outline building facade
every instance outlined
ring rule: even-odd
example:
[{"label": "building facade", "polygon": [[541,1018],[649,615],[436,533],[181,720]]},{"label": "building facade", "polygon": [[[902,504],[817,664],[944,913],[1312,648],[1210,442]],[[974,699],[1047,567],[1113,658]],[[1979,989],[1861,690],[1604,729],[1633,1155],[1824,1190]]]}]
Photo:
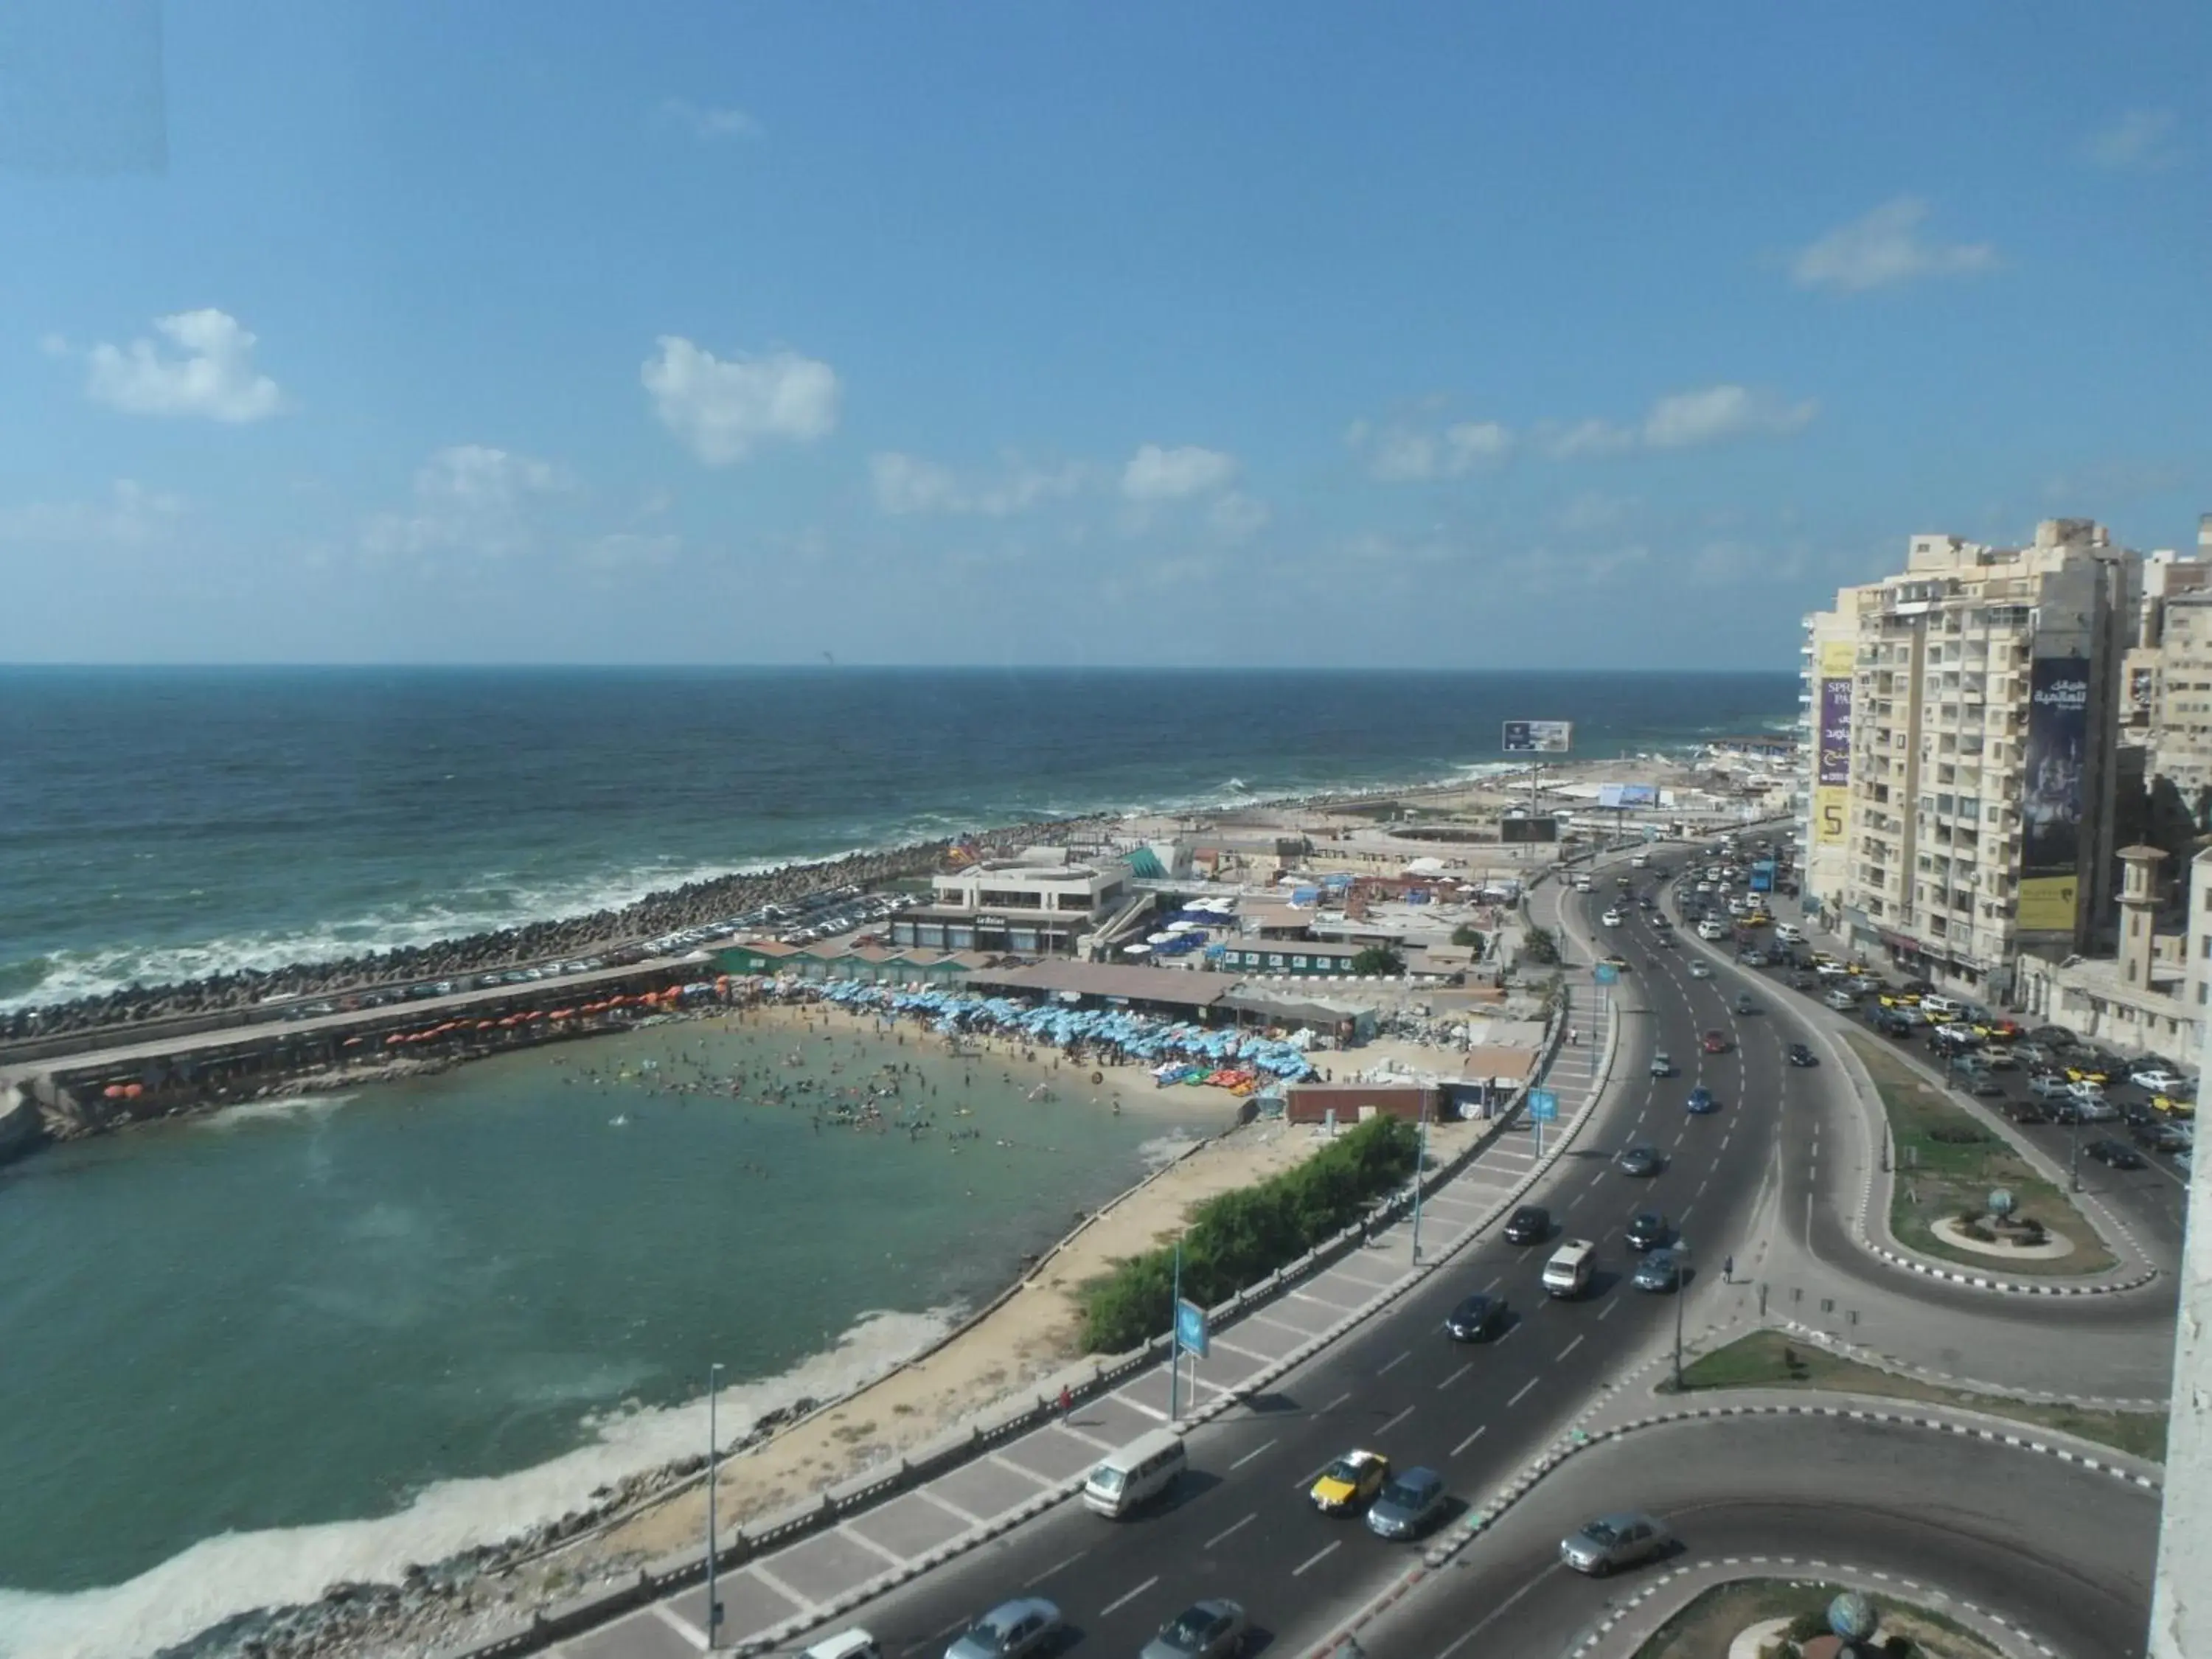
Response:
[{"label": "building facade", "polygon": [[[1841,665],[1843,639],[1851,641],[1854,678],[1844,718],[1848,744],[1814,743],[1811,854],[1837,828],[1823,813],[1822,791],[1844,791],[1839,928],[1854,945],[1905,972],[1994,1000],[2011,994],[2015,957],[2024,950],[2057,957],[2086,950],[2113,910],[2113,828],[2121,666],[2136,635],[2141,560],[2087,520],[2045,520],[2027,547],[1993,549],[1941,534],[1913,537],[1904,573],[1839,592],[1832,620],[1814,625],[1817,666]],[[1816,721],[1837,726],[1825,671],[1812,706]]]},{"label": "building facade", "polygon": [[1801,899],[1805,910],[1834,927],[1840,915],[1851,838],[1850,738],[1855,704],[1858,645],[1856,617],[1832,611],[1807,615],[1801,647],[1801,753],[1805,769],[1796,797],[1802,860]]}]

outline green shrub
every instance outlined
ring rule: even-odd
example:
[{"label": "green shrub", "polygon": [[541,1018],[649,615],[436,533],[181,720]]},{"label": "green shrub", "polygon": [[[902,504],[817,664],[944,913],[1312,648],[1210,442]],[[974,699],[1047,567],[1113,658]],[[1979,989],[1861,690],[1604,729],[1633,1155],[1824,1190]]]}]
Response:
[{"label": "green shrub", "polygon": [[[1353,1128],[1300,1165],[1261,1182],[1215,1195],[1195,1206],[1182,1243],[1182,1285],[1183,1297],[1206,1306],[1217,1304],[1310,1250],[1358,1218],[1373,1199],[1403,1186],[1414,1171],[1419,1135],[1412,1124],[1380,1115]],[[1172,1322],[1174,1251],[1170,1245],[1124,1261],[1083,1289],[1084,1344],[1089,1352],[1122,1352],[1168,1329]]]},{"label": "green shrub", "polygon": [[1799,1613],[1793,1618],[1784,1633],[1788,1640],[1800,1644],[1831,1632],[1825,1609],[1811,1609]]}]

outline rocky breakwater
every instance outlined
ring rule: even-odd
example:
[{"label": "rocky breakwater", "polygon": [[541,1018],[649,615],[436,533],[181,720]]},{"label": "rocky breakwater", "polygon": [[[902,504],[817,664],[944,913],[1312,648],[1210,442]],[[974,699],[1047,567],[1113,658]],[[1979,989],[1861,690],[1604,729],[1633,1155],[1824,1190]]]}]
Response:
[{"label": "rocky breakwater", "polygon": [[[0,1013],[0,1046],[82,1033],[92,1035],[187,1017],[247,1012],[274,999],[353,996],[376,989],[631,949],[653,937],[717,922],[770,903],[793,904],[827,890],[873,885],[930,873],[942,865],[953,842],[939,841],[693,883],[652,895],[623,908],[536,922],[422,945],[263,971],[245,969],[169,985],[125,988],[110,993]],[[974,838],[969,844],[993,852],[1066,835],[1073,820],[1016,826]]]}]

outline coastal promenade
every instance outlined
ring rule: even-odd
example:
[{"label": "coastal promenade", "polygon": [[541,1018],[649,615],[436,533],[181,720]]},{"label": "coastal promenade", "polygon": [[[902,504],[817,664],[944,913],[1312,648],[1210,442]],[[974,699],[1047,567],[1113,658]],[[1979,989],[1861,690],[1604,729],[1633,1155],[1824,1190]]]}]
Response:
[{"label": "coastal promenade", "polygon": [[[898,1469],[864,1476],[844,1490],[726,1535],[720,1589],[725,1645],[755,1650],[780,1645],[1064,1504],[1102,1455],[1170,1420],[1168,1373],[1157,1353],[1133,1364],[1085,1363],[1045,1382],[1008,1415],[965,1425],[952,1437],[957,1462],[924,1480],[905,1480]],[[1541,1155],[1528,1127],[1510,1124],[1423,1199],[1418,1224],[1409,1209],[1311,1272],[1294,1271],[1216,1311],[1210,1353],[1184,1383],[1179,1416],[1193,1431],[1227,1414],[1245,1426],[1276,1415],[1275,1390],[1308,1386],[1291,1378],[1345,1334],[1426,1284],[1571,1147],[1604,1082],[1613,1047],[1612,1028],[1601,1021],[1575,1046],[1561,1048],[1546,1079],[1559,1096],[1559,1121],[1546,1130]],[[547,1610],[547,1623],[454,1650],[484,1658],[546,1647],[576,1659],[696,1653],[703,1646],[706,1616],[701,1557],[692,1553],[647,1568],[639,1583],[667,1589],[608,1622],[588,1606]],[[1284,1419],[1284,1431],[1333,1435],[1327,1412]],[[1050,1405],[1063,1382],[1080,1393],[1065,1419]],[[901,1465],[937,1463],[934,1449]],[[1412,1259],[1417,1224],[1422,1259]]]}]

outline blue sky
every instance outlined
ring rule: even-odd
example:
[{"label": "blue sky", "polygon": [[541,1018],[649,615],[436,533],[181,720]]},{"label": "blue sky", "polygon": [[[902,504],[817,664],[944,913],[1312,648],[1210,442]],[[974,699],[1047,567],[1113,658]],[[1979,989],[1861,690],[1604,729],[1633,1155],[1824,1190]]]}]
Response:
[{"label": "blue sky", "polygon": [[94,24],[63,0],[27,0],[0,20],[0,658],[72,661],[895,662],[1784,667],[1795,662],[1796,619],[1838,584],[1893,568],[1915,531],[2018,541],[2044,516],[2096,516],[2135,547],[2189,546],[2212,499],[2211,137],[2187,117],[2212,47],[2212,10],[2197,3],[1855,9],[1072,5],[179,5]]}]

